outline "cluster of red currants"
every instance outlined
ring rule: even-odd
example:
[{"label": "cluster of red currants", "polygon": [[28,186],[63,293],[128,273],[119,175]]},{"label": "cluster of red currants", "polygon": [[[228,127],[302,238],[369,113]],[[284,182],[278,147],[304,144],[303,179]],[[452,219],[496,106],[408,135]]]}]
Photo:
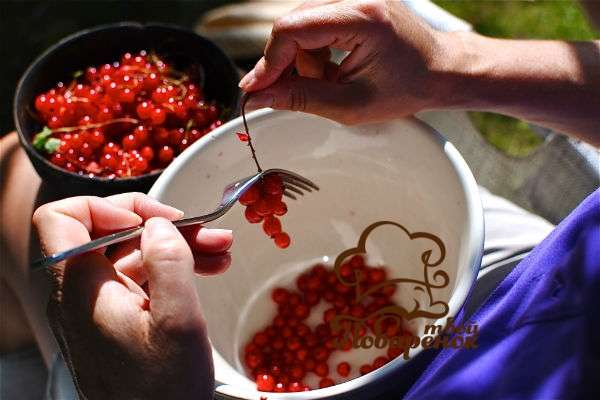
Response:
[{"label": "cluster of red currants", "polygon": [[43,131],[34,136],[33,145],[44,154],[53,164],[66,170],[84,175],[115,178],[141,175],[167,166],[181,151],[213,129],[221,125],[220,115],[221,111],[217,105],[205,101],[202,90],[188,74],[176,70],[152,53],[142,51],[136,54],[125,53],[118,62],[88,68],[75,74],[72,82],[66,85],[61,82],[51,89],[37,96],[34,104],[40,119],[46,125]]},{"label": "cluster of red currants", "polygon": [[[349,316],[360,319],[367,318],[366,323],[357,330],[347,327],[347,332],[355,332],[362,338],[369,332],[374,332],[376,320],[368,317],[384,307],[396,305],[392,297],[396,290],[396,285],[383,285],[360,301],[356,303],[355,288],[341,283],[333,269],[317,264],[297,277],[296,283],[297,290],[278,287],[272,291],[272,299],[277,306],[277,314],[266,328],[254,334],[250,342],[246,344],[244,351],[244,361],[260,392],[296,392],[314,389],[303,383],[308,374],[315,374],[319,379],[319,389],[335,385],[328,361],[334,351],[350,351],[352,347],[352,340],[341,340],[341,332],[333,332],[330,323],[336,315]],[[340,269],[340,275],[346,279],[353,277],[360,277],[361,292],[384,282],[387,278],[386,270],[382,267],[369,267],[361,255],[355,255],[343,264]],[[387,356],[379,356],[371,363],[364,364],[358,367],[358,371],[362,376],[382,366],[402,353],[403,349],[389,346],[387,350]],[[305,321],[311,314],[311,310],[323,301],[330,306],[323,314],[321,323],[312,328]],[[410,333],[397,323],[384,321],[381,333],[389,338]],[[347,378],[353,369],[350,363],[344,361],[335,366],[335,371],[340,378]]]},{"label": "cluster of red currants", "polygon": [[267,236],[273,239],[274,243],[280,248],[286,248],[290,245],[291,239],[287,233],[282,231],[282,226],[278,216],[282,216],[287,213],[287,205],[282,200],[284,189],[283,181],[279,175],[275,174],[268,174],[250,188],[240,197],[239,202],[246,207],[245,214],[245,218],[251,223],[258,223],[262,222],[263,229]]}]

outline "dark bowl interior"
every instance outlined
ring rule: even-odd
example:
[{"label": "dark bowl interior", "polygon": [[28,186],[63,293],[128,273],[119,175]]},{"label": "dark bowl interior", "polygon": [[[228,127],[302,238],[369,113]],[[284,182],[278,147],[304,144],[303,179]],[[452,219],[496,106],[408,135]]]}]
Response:
[{"label": "dark bowl interior", "polygon": [[175,26],[160,24],[122,23],[97,27],[76,33],[64,39],[46,51],[32,63],[22,77],[17,88],[14,101],[14,118],[20,141],[37,172],[46,184],[67,195],[104,195],[132,191],[147,192],[159,175],[159,171],[136,177],[118,179],[92,178],[74,173],[58,168],[48,161],[31,146],[31,137],[42,129],[42,124],[35,118],[34,101],[37,95],[55,86],[58,81],[69,82],[75,71],[115,61],[125,52],[136,52],[140,50],[152,50],[183,66],[188,65],[198,65],[204,72],[203,87],[206,99],[215,101],[225,108],[231,110],[231,117],[236,116],[239,110],[240,91],[237,85],[239,76],[233,63],[215,44],[191,31]]}]

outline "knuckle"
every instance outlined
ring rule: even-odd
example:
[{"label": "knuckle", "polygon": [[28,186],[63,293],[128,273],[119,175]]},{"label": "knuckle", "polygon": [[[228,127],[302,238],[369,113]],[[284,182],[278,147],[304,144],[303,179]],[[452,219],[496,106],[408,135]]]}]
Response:
[{"label": "knuckle", "polygon": [[40,225],[48,214],[51,206],[49,205],[52,203],[47,203],[37,208],[33,214],[32,219],[32,223],[37,227]]},{"label": "knuckle", "polygon": [[152,244],[146,249],[145,256],[155,262],[171,263],[180,262],[186,258],[192,252],[186,246],[182,246],[179,240],[172,238],[167,238]]},{"label": "knuckle", "polygon": [[156,321],[156,328],[165,335],[173,337],[187,337],[200,335],[204,334],[204,319],[200,316],[195,314],[193,315],[184,317],[176,315],[165,315]]},{"label": "knuckle", "polygon": [[141,192],[130,192],[128,195],[135,201],[133,202],[140,201],[141,201],[147,198],[148,196],[145,194]]},{"label": "knuckle", "polygon": [[303,112],[307,110],[307,97],[306,88],[298,82],[292,82],[288,90],[287,107],[290,110]]},{"label": "knuckle", "polygon": [[274,21],[272,31],[273,36],[276,36],[285,34],[292,30],[294,25],[294,18],[290,15],[292,14],[289,14],[279,17]]},{"label": "knuckle", "polygon": [[378,21],[386,21],[388,17],[386,10],[389,6],[389,0],[367,0],[360,3],[357,7],[360,12],[371,19]]}]

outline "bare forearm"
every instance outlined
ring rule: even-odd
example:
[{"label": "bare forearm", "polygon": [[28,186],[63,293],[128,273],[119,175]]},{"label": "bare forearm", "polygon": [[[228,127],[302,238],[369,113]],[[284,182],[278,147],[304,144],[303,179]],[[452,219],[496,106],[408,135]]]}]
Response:
[{"label": "bare forearm", "polygon": [[600,41],[590,42],[575,42],[493,39],[470,33],[448,34],[448,52],[442,75],[447,82],[440,108],[454,108],[496,112],[516,117],[555,129],[586,141],[600,147]]}]

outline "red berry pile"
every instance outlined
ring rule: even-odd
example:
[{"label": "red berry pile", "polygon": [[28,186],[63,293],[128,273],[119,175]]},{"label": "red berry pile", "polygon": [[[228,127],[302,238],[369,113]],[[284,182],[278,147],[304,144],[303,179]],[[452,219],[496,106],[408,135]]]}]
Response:
[{"label": "red berry pile", "polygon": [[181,151],[213,129],[222,124],[220,107],[206,101],[194,75],[193,66],[188,73],[180,72],[154,54],[141,51],[137,54],[125,53],[119,61],[77,72],[69,84],[59,83],[53,88],[37,96],[34,105],[40,120],[46,127],[31,140],[34,146],[56,166],[83,175],[116,178],[142,175],[167,166]]},{"label": "red berry pile", "polygon": [[290,244],[291,240],[289,235],[282,230],[281,222],[278,217],[282,216],[287,213],[287,204],[282,200],[284,189],[283,181],[280,176],[276,174],[268,174],[250,188],[240,197],[239,202],[246,207],[245,212],[245,218],[251,223],[261,223],[264,231],[266,235],[273,239],[276,246],[280,248],[287,248]]},{"label": "red berry pile", "polygon": [[[353,370],[363,375],[381,367],[402,353],[402,349],[395,347],[388,347],[387,356],[378,357],[371,362],[354,367],[344,360],[334,366],[327,363],[333,352],[349,352],[352,348],[350,341],[342,341],[343,345],[340,350],[335,343],[341,333],[333,333],[329,324],[336,315],[348,315],[357,318],[366,318],[383,307],[395,305],[392,297],[396,289],[393,285],[382,286],[357,304],[353,288],[341,283],[333,270],[321,264],[317,264],[296,278],[296,289],[276,288],[272,291],[271,299],[277,306],[277,312],[271,324],[255,334],[244,349],[244,362],[259,391],[272,392],[295,392],[316,389],[307,385],[304,379],[310,374],[315,374],[319,379],[318,388],[324,388],[336,384],[335,377],[340,382],[349,376]],[[339,273],[347,278],[353,276],[362,276],[360,283],[365,290],[386,280],[388,275],[383,267],[373,267],[366,265],[363,256],[355,255],[342,265]],[[328,305],[319,324],[315,326],[309,326],[306,320],[317,305],[323,302]],[[384,335],[391,337],[409,334],[394,322],[383,326]],[[376,321],[370,318],[359,332],[360,337],[372,332]]]}]

